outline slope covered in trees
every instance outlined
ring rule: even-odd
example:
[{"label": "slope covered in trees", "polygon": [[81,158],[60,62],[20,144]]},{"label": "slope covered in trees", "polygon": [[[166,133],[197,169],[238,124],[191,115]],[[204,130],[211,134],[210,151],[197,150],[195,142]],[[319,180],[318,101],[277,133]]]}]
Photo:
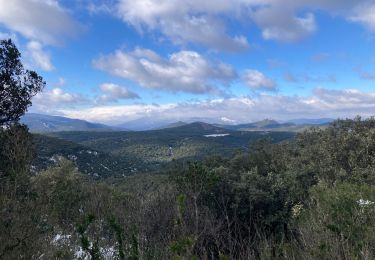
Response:
[{"label": "slope covered in trees", "polygon": [[[113,155],[119,158],[132,162],[132,167],[137,169],[137,172],[143,172],[151,170],[157,171],[174,160],[202,159],[204,157],[212,155],[230,156],[237,150],[247,150],[249,145],[259,139],[268,138],[273,142],[279,142],[293,137],[295,133],[287,132],[245,132],[228,130],[203,123],[193,123],[182,126],[167,129],[137,132],[64,132],[51,133],[50,136],[73,142],[91,149]],[[58,146],[50,147],[56,154],[59,150]],[[124,175],[129,175],[125,171]]]},{"label": "slope covered in trees", "polygon": [[[33,257],[43,255],[47,258],[62,256],[71,258],[79,252],[96,257],[111,254],[120,259],[160,259],[177,258],[240,259],[291,258],[298,259],[355,258],[370,259],[374,256],[375,228],[375,144],[374,119],[337,121],[325,130],[313,129],[297,135],[292,141],[273,144],[266,140],[259,141],[248,150],[234,154],[231,158],[211,157],[199,161],[179,163],[158,175],[139,175],[127,178],[121,181],[108,179],[104,182],[93,181],[76,171],[70,162],[61,161],[58,165],[34,176],[25,177],[27,194],[33,194],[25,203],[36,210],[1,219],[10,221],[11,225],[1,225],[3,234],[8,234],[1,242],[2,256],[15,257],[21,253]],[[27,226],[26,233],[19,234],[21,226]],[[45,216],[40,221],[35,216]],[[23,238],[23,244],[16,245]]]}]

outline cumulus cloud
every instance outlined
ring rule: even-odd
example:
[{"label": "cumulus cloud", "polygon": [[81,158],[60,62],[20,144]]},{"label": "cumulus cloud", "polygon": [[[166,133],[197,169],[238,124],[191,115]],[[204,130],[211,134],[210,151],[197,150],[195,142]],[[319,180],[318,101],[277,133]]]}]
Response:
[{"label": "cumulus cloud", "polygon": [[55,68],[52,64],[50,59],[50,55],[43,50],[43,48],[42,44],[36,41],[30,41],[27,45],[27,54],[25,55],[29,56],[33,66],[40,68],[46,71],[51,71]]},{"label": "cumulus cloud", "polygon": [[[125,87],[110,83],[103,83],[99,88],[102,94],[92,97],[88,97],[83,95],[79,93],[71,93],[62,89],[61,87],[57,87],[50,90],[46,90],[42,92],[37,94],[32,100],[33,104],[32,109],[34,112],[38,112],[60,114],[59,110],[64,109],[73,109],[78,111],[84,107],[91,107],[104,105],[118,102],[119,100],[130,99],[139,99],[140,97],[135,93],[129,90]],[[61,85],[65,83],[61,77],[60,82],[56,85]]]},{"label": "cumulus cloud", "polygon": [[69,11],[65,9],[60,5],[58,0],[0,0],[0,26],[3,26],[9,33],[0,33],[0,38],[12,38],[14,42],[18,43],[16,35],[20,34],[29,41],[25,48],[27,58],[25,63],[32,68],[39,68],[46,71],[50,71],[54,69],[49,53],[44,50],[45,46],[50,45],[58,46],[62,45],[64,38],[73,36],[84,27],[73,19]]},{"label": "cumulus cloud", "polygon": [[62,37],[73,35],[81,27],[71,16],[65,9],[60,6],[58,1],[54,0],[14,0],[10,1],[6,0],[0,0],[0,23],[12,31],[18,32],[28,39],[35,40],[47,44],[60,45]]},{"label": "cumulus cloud", "polygon": [[142,118],[152,118],[155,120],[167,120],[174,121],[204,118],[206,121],[221,123],[225,121],[228,122],[244,123],[259,120],[266,118],[273,118],[279,120],[285,120],[298,118],[341,117],[353,117],[357,115],[368,116],[372,116],[375,112],[375,93],[362,92],[358,90],[331,90],[320,88],[316,88],[311,96],[303,97],[298,96],[268,95],[264,94],[253,97],[245,96],[222,99],[216,99],[197,102],[188,102],[176,104],[148,105],[136,104],[132,105],[100,106],[80,110],[74,109],[67,109],[59,110],[59,112],[69,117],[85,119],[91,121],[107,123],[122,123]]},{"label": "cumulus cloud", "polygon": [[204,1],[192,0],[181,1],[177,0],[119,0],[116,8],[117,14],[123,21],[133,26],[140,32],[149,31],[157,31],[176,44],[195,43],[217,50],[241,51],[249,45],[245,34],[239,32],[235,35],[229,35],[228,28],[232,22],[244,25],[252,21],[260,28],[264,39],[291,42],[297,41],[307,37],[315,32],[318,27],[314,12],[323,11],[336,16],[341,16],[354,22],[361,23],[371,30],[375,30],[374,5],[373,1],[367,0],[282,0],[235,0],[231,1],[221,0],[208,0]]},{"label": "cumulus cloud", "polygon": [[215,64],[196,52],[192,51],[182,51],[173,53],[167,58],[161,57],[153,51],[146,49],[137,48],[133,51],[127,52],[119,50],[112,54],[101,57],[93,61],[93,65],[97,68],[117,76],[125,78],[136,82],[143,87],[153,89],[161,89],[176,92],[205,93],[217,93],[221,91],[216,86],[219,84],[225,85],[236,77],[236,73],[230,65],[219,62]]},{"label": "cumulus cloud", "polygon": [[244,81],[247,86],[254,90],[258,90],[275,91],[276,89],[276,83],[270,78],[265,75],[261,72],[257,70],[247,70],[244,72],[243,79]]},{"label": "cumulus cloud", "polygon": [[356,89],[338,90],[329,90],[322,88],[318,88],[314,90],[315,102],[319,102],[324,107],[329,109],[329,108],[338,110],[357,109],[360,111],[361,109],[365,109],[366,113],[369,114],[374,113],[375,103],[374,104],[375,98],[375,93],[368,93],[360,91]]},{"label": "cumulus cloud", "polygon": [[54,88],[51,90],[47,90],[37,94],[33,99],[33,109],[44,112],[53,111],[64,108],[74,108],[78,106],[83,105],[91,104],[90,100],[80,94],[66,92],[60,88]]},{"label": "cumulus cloud", "polygon": [[288,42],[294,42],[302,39],[310,35],[316,31],[317,27],[315,21],[315,17],[313,13],[308,13],[302,16],[295,16],[292,10],[289,12],[284,11],[280,11],[281,6],[271,6],[273,7],[266,8],[253,12],[252,16],[257,24],[261,27],[262,31],[262,35],[264,39],[271,40],[276,40]]},{"label": "cumulus cloud", "polygon": [[125,99],[140,99],[139,95],[131,91],[125,87],[117,85],[118,84],[108,83],[104,83],[99,87],[102,92],[105,93],[97,97],[96,102],[98,103],[102,103],[117,102],[118,100]]},{"label": "cumulus cloud", "polygon": [[369,2],[362,4],[355,8],[353,15],[349,18],[352,21],[357,22],[364,25],[365,26],[370,30],[374,32],[375,32],[375,3],[369,1]]},{"label": "cumulus cloud", "polygon": [[245,49],[249,46],[245,35],[228,35],[226,31],[226,24],[217,16],[220,14],[235,11],[239,11],[237,1],[231,2],[220,0],[209,0],[203,1],[189,0],[185,1],[173,0],[164,1],[148,0],[139,0],[135,1],[127,0],[119,0],[117,11],[122,20],[132,25],[140,31],[144,28],[153,30],[158,29],[173,42],[177,44],[183,44],[187,42],[200,44],[212,49],[221,50],[236,51]]}]

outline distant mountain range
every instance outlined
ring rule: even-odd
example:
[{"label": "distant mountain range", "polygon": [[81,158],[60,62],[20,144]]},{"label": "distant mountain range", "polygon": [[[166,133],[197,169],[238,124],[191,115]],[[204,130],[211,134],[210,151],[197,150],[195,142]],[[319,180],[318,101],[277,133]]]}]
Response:
[{"label": "distant mountain range", "polygon": [[325,127],[331,122],[335,120],[331,119],[300,119],[292,120],[287,122],[281,123],[274,120],[267,119],[253,123],[234,125],[215,125],[227,129],[243,131],[270,131],[297,132],[302,131],[308,128],[313,127]]},{"label": "distant mountain range", "polygon": [[54,132],[65,131],[111,131],[126,130],[122,128],[109,126],[102,124],[88,122],[83,120],[66,118],[67,117],[44,115],[45,114],[26,113],[21,119],[21,123],[26,124],[29,128],[31,132],[38,133]]},{"label": "distant mountain range", "polygon": [[[286,122],[281,123],[277,121],[268,119],[252,123],[232,125],[218,124],[211,124],[214,126],[221,128],[230,130],[243,131],[273,131],[296,132],[301,131],[307,128],[315,126],[316,127],[323,127],[327,126],[331,122],[335,120],[331,119],[326,119],[299,119],[293,120]],[[158,128],[159,129],[165,129],[187,125],[190,123],[179,121],[174,123],[168,124]]]},{"label": "distant mountain range", "polygon": [[[190,119],[186,122],[180,121],[176,122],[172,122],[169,120],[158,120],[150,118],[143,118],[131,121],[115,126],[110,126],[102,124],[88,122],[83,120],[66,118],[61,116],[53,116],[41,114],[29,113],[22,117],[21,122],[27,125],[32,133],[42,133],[66,131],[142,131],[164,129],[178,127],[192,123],[194,122],[190,120],[207,122],[206,120],[194,119]],[[269,119],[251,123],[232,125],[211,123],[211,125],[225,129],[241,131],[285,131],[298,132],[312,126],[319,126],[324,127],[334,120],[329,118],[321,118],[319,119],[297,119],[281,122]]]},{"label": "distant mountain range", "polygon": [[[201,159],[207,156],[214,155],[229,156],[238,149],[247,151],[252,143],[260,139],[269,138],[274,142],[278,142],[292,138],[297,132],[312,126],[325,127],[331,119],[298,119],[287,122],[280,122],[268,119],[252,123],[235,125],[214,124],[205,122],[162,122],[154,120],[144,122],[143,127],[153,127],[158,129],[148,130],[142,129],[142,120],[137,120],[136,124],[126,123],[119,127],[111,126],[57,116],[27,113],[20,121],[27,125],[33,134],[37,152],[37,156],[33,164],[35,170],[45,169],[63,157],[74,161],[80,171],[97,177],[124,176],[141,172],[155,171],[168,165],[175,160]],[[133,129],[137,123],[136,129],[144,131],[123,131],[125,126]]]}]

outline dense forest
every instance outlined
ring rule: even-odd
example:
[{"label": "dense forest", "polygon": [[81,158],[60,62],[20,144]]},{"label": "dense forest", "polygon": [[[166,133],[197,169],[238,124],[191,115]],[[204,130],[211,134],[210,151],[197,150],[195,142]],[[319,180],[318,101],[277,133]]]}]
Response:
[{"label": "dense forest", "polygon": [[373,259],[375,243],[375,131],[375,119],[357,120],[338,120],[325,130],[312,129],[298,135],[290,141],[272,144],[267,140],[258,141],[246,152],[238,152],[229,158],[209,157],[201,161],[178,163],[161,174],[153,175],[136,175],[120,180],[110,178],[98,181],[79,173],[72,162],[64,160],[43,172],[31,175],[29,167],[33,156],[31,136],[25,127],[17,126],[1,131],[1,257],[5,259],[24,258],[39,258],[43,259],[60,258],[68,259],[89,256],[93,259],[111,258],[128,259],[237,259],[310,258]]},{"label": "dense forest", "polygon": [[44,82],[35,72],[25,71],[19,63],[19,54],[10,41],[3,41],[0,55],[5,69],[1,70],[0,157],[0,259],[277,259],[374,259],[375,253],[375,118],[337,120],[325,129],[313,128],[297,134],[291,139],[276,143],[266,138],[254,141],[246,150],[238,150],[227,156],[208,156],[202,159],[177,161],[153,174],[138,174],[122,178],[110,177],[97,179],[79,172],[74,162],[64,159],[58,160],[55,165],[43,171],[35,171],[31,165],[39,150],[35,148],[35,137],[29,133],[27,127],[19,123],[19,118],[31,104],[31,96],[42,89]]}]

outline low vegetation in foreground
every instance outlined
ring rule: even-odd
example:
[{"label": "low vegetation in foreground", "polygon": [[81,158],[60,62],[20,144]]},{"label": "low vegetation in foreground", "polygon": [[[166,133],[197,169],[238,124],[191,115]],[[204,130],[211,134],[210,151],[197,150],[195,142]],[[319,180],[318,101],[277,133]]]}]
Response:
[{"label": "low vegetation in foreground", "polygon": [[33,157],[32,138],[25,127],[17,125],[1,130],[0,139],[1,150],[0,159],[1,178],[0,201],[0,259],[7,259],[241,259],[373,259],[375,253],[375,119],[357,120],[337,120],[326,129],[311,129],[295,136],[292,140],[274,144],[265,139],[259,140],[246,150],[238,151],[228,158],[216,156],[194,161],[177,163],[158,174],[139,174],[120,179],[105,178],[99,181],[78,172],[73,162],[62,159],[53,167],[41,172],[31,173],[30,168]]}]

